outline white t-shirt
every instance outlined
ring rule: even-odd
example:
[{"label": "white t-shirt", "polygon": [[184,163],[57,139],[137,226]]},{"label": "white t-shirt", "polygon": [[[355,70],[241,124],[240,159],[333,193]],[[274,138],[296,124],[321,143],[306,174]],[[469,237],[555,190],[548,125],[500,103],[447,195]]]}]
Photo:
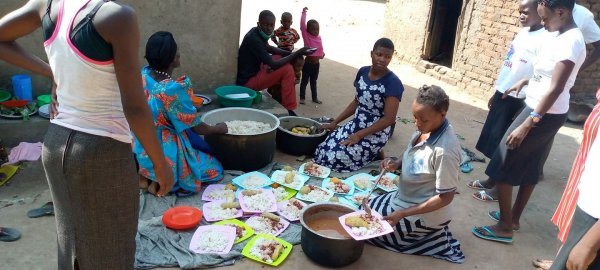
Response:
[{"label": "white t-shirt", "polygon": [[578,72],[586,57],[586,49],[584,39],[582,34],[578,27],[567,31],[549,40],[542,45],[535,63],[534,68],[533,75],[529,81],[529,85],[526,95],[526,104],[531,108],[535,109],[541,101],[548,93],[552,80],[552,76],[557,63],[566,60],[572,61],[575,65],[561,94],[552,106],[547,112],[551,114],[563,114],[568,112],[570,95],[569,92],[575,83]]},{"label": "white t-shirt", "polygon": [[579,189],[578,206],[586,213],[595,218],[600,218],[600,196],[598,196],[598,192],[600,189],[600,138],[596,138],[593,143],[589,151],[583,172],[580,179]]},{"label": "white t-shirt", "polygon": [[[533,73],[533,67],[539,47],[547,40],[552,38],[552,34],[546,31],[543,27],[536,31],[530,32],[530,27],[526,27],[518,32],[511,44],[508,52],[504,60],[496,82],[496,90],[502,94],[520,80],[532,78]],[[508,95],[522,99],[526,96],[525,91],[521,91],[517,97],[515,91]]]},{"label": "white t-shirt", "polygon": [[590,44],[600,40],[600,28],[595,21],[593,13],[586,8],[580,5],[576,4],[573,10],[573,17],[575,22],[578,26],[582,33],[586,44]]}]

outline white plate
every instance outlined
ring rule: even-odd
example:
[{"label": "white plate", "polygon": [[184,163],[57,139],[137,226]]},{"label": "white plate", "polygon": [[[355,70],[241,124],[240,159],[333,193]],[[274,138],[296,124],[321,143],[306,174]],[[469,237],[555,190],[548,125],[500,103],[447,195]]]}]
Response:
[{"label": "white plate", "polygon": [[199,94],[195,94],[196,97],[199,97],[203,99],[203,105],[207,105],[211,103],[212,101],[213,100],[209,97],[205,95]]},{"label": "white plate", "polygon": [[315,163],[315,165],[319,166],[319,167],[323,168],[323,173],[320,175],[312,175],[305,173],[304,169],[307,163],[305,163],[301,165],[298,171],[302,174],[319,178],[327,178],[331,172],[331,169],[324,166],[319,165]]},{"label": "white plate", "polygon": [[[2,117],[10,119],[21,119],[24,117],[21,115],[8,115],[0,113],[0,117]],[[28,115],[31,116],[35,115],[38,111],[38,109],[36,108]]]}]

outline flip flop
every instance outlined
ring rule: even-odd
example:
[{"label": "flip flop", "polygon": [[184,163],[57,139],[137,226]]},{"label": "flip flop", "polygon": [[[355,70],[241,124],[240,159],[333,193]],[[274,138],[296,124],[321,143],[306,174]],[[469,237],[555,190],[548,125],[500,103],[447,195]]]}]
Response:
[{"label": "flip flop", "polygon": [[21,236],[21,232],[13,228],[1,227],[0,228],[0,241],[9,242],[15,241],[19,239]]},{"label": "flip flop", "polygon": [[[500,242],[505,243],[510,243],[514,242],[512,237],[499,237],[486,226],[481,226],[483,227],[474,227],[472,228],[472,232],[475,236],[485,240]],[[488,235],[480,233],[478,230],[479,228],[485,231]]]},{"label": "flip flop", "polygon": [[482,191],[477,192],[472,195],[475,199],[486,202],[497,202],[498,200],[493,198],[493,197],[488,194],[487,194],[485,190],[480,190]]},{"label": "flip flop", "polygon": [[41,207],[36,209],[33,209],[27,212],[27,216],[30,218],[36,218],[48,215],[54,215],[54,211],[53,204],[52,202],[48,202]]},{"label": "flip flop", "polygon": [[461,172],[466,173],[471,173],[469,172],[473,171],[473,166],[468,162],[461,164],[460,167]]},{"label": "flip flop", "polygon": [[476,180],[471,181],[466,184],[469,188],[477,190],[484,190],[489,189],[482,184],[481,183],[482,181],[478,179]]},{"label": "flip flop", "polygon": [[535,269],[545,270],[549,270],[551,267],[553,262],[552,260],[536,259],[532,261],[533,266],[537,268]]},{"label": "flip flop", "polygon": [[173,193],[179,198],[189,197],[195,195],[196,193],[194,192],[181,189],[179,189]]},{"label": "flip flop", "polygon": [[[494,211],[490,211],[488,212],[488,216],[493,220],[497,222],[501,221],[500,220],[500,212],[495,210]],[[516,230],[513,226],[513,231],[516,232],[520,231],[519,230],[519,228],[516,228]]]},{"label": "flip flop", "polygon": [[19,168],[18,166],[10,165],[5,165],[0,167],[0,186],[2,186],[7,183],[18,170]]}]

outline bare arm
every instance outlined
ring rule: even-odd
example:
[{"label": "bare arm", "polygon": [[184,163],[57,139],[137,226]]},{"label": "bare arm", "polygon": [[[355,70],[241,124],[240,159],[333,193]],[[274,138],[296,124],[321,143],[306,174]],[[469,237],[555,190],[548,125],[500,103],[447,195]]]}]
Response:
[{"label": "bare arm", "polygon": [[8,14],[0,19],[0,59],[12,64],[49,78],[52,79],[52,72],[49,65],[38,57],[26,51],[15,42],[18,38],[28,35],[37,29],[41,26],[41,11],[43,8],[43,3],[39,0],[31,0],[18,9]]},{"label": "bare arm", "polygon": [[600,248],[600,221],[597,221],[586,233],[583,237],[575,246],[571,251],[567,263],[567,269],[572,270],[586,270],[594,260],[597,255]]},{"label": "bare arm", "polygon": [[580,69],[580,70],[584,70],[588,67],[592,65],[600,59],[600,41],[596,41],[596,42],[590,44],[594,47],[594,48],[591,54],[587,57],[585,61],[582,65]]},{"label": "bare arm", "polygon": [[272,46],[267,46],[267,52],[271,54],[275,54],[285,56],[277,60],[273,60],[269,54],[262,58],[262,62],[267,65],[274,70],[279,68],[289,63],[296,58],[301,55],[307,54],[308,47],[302,48],[292,53]]},{"label": "bare arm", "polygon": [[[534,108],[534,112],[538,114],[543,115],[552,107],[562,92],[570,75],[573,70],[575,65],[572,61],[564,60],[565,61],[558,62],[555,67],[553,73],[549,91],[542,99],[536,108]],[[511,149],[518,148],[525,138],[530,130],[534,125],[533,121],[529,116],[523,123],[508,136],[506,143]]]},{"label": "bare arm", "polygon": [[114,64],[118,83],[121,95],[121,100],[125,116],[131,128],[152,161],[159,186],[158,196],[163,196],[169,192],[173,184],[173,174],[171,168],[166,162],[162,148],[158,140],[151,114],[144,95],[138,60],[138,51],[140,36],[136,14],[131,8],[112,3],[104,6],[96,18],[95,23],[96,28],[102,37],[112,45],[114,54]]},{"label": "bare arm", "polygon": [[454,198],[455,192],[451,191],[434,196],[424,202],[408,208],[395,211],[389,215],[383,218],[388,221],[394,226],[402,219],[406,217],[411,216],[423,214],[435,211],[444,207],[450,204]]},{"label": "bare arm", "polygon": [[395,97],[386,97],[385,101],[384,110],[384,116],[372,125],[365,128],[354,133],[349,135],[347,139],[341,142],[341,144],[349,146],[358,143],[362,139],[372,134],[383,130],[391,125],[395,122],[398,108],[399,104],[399,100]]}]

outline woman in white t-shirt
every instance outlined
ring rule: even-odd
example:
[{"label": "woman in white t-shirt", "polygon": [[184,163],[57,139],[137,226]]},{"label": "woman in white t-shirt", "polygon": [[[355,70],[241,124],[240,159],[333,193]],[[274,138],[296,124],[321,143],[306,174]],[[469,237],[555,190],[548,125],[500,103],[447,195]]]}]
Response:
[{"label": "woman in white t-shirt", "polygon": [[[576,76],[586,57],[586,51],[584,39],[573,19],[572,12],[575,0],[546,0],[539,3],[538,12],[548,32],[559,32],[555,38],[543,44],[539,51],[538,57],[534,65],[534,72],[531,79],[520,81],[513,89],[521,89],[523,85],[528,85],[525,108],[508,129],[486,170],[486,174],[497,183],[500,212],[490,216],[499,222],[495,225],[491,226],[474,227],[472,231],[476,236],[488,240],[504,242],[513,242],[513,229],[518,229],[520,217],[537,183],[545,161],[544,154],[551,145],[554,137],[565,121],[569,106],[569,92],[575,82]],[[513,186],[520,186],[514,207],[511,208]]]}]

